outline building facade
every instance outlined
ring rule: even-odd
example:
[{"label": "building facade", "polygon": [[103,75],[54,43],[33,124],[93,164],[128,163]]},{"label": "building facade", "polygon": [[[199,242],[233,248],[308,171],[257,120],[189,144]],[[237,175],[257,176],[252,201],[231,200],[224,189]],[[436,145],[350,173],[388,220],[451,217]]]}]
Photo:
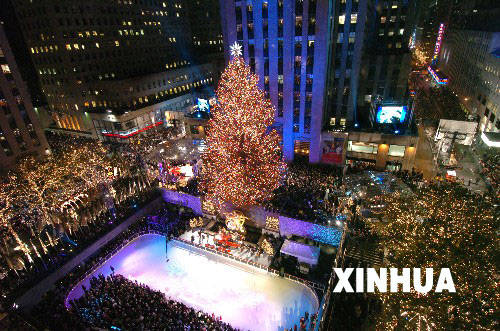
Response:
[{"label": "building facade", "polygon": [[0,136],[0,170],[4,170],[12,166],[17,158],[31,154],[42,156],[50,152],[48,144],[39,122],[36,109],[33,106],[26,85],[21,76],[4,30],[3,23],[0,22]]},{"label": "building facade", "polygon": [[[260,86],[266,93],[276,108],[275,125],[282,135],[284,156],[287,161],[293,160],[294,146],[303,142],[319,151],[323,114],[326,77],[328,64],[329,21],[328,17],[332,8],[327,0],[267,1],[231,1],[221,0],[220,4],[226,61],[229,54],[229,45],[237,42],[243,45],[243,56],[252,69],[260,78]],[[310,160],[316,163],[319,159],[319,153],[310,153]]]},{"label": "building facade", "polygon": [[406,96],[410,57],[408,43],[416,22],[412,19],[415,11],[414,1],[341,0],[247,1],[220,0],[226,61],[229,53],[228,47],[236,41],[243,46],[243,57],[260,79],[260,84],[276,108],[276,127],[282,132],[285,160],[293,160],[294,151],[309,155],[310,162],[320,162],[322,151],[322,132],[345,130],[351,127],[357,127],[363,120],[368,123],[370,104],[376,96],[387,99],[403,101]]},{"label": "building facade", "polygon": [[479,131],[488,131],[499,132],[500,126],[500,32],[469,30],[449,29],[442,45],[439,61],[439,66],[449,79],[449,88],[458,95],[460,101],[465,107],[470,115],[479,120]]},{"label": "building facade", "polygon": [[[91,0],[77,3],[67,0],[55,2],[47,0],[37,1],[13,0],[14,7],[33,61],[55,125],[63,131],[101,137],[103,124],[93,120],[102,121],[104,117],[114,116],[116,131],[132,130],[130,117],[142,117],[145,108],[171,100],[190,93],[194,94],[212,81],[211,76],[201,77],[212,72],[203,66],[193,67],[192,58],[193,47],[190,26],[184,1],[171,1]],[[120,123],[122,117],[127,119]]]}]

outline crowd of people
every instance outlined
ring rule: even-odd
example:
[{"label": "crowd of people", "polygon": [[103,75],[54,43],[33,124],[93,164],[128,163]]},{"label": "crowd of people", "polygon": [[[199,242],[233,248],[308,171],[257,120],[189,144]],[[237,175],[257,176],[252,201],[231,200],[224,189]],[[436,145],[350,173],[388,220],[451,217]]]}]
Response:
[{"label": "crowd of people", "polygon": [[335,214],[338,203],[336,191],[341,190],[342,180],[342,174],[340,169],[330,167],[314,166],[304,163],[293,163],[289,165],[283,185],[276,190],[274,198],[268,203],[267,208],[280,214],[299,219],[306,220],[317,221],[321,212],[331,214]]},{"label": "crowd of people", "polygon": [[136,234],[151,229],[159,231],[163,228],[162,224],[170,223],[174,225],[169,234],[173,236],[177,236],[183,233],[188,227],[188,221],[192,215],[190,211],[184,209],[184,208],[169,204],[165,204],[155,215],[144,217],[129,227],[119,235],[105,245],[66,275],[56,284],[55,288],[47,292],[39,304],[28,314],[24,316],[27,321],[33,325],[42,329],[46,328],[51,329],[55,328],[64,330],[69,329],[73,326],[84,325],[79,317],[74,314],[68,314],[67,310],[64,304],[64,300],[70,289],[74,287],[82,277],[95,267],[103,263],[106,257],[112,254],[132,240]]},{"label": "crowd of people", "polygon": [[108,329],[113,326],[122,330],[229,330],[236,330],[218,317],[194,309],[180,302],[166,298],[162,292],[153,290],[147,286],[127,279],[120,275],[111,274],[108,278],[101,275],[97,278],[91,279],[91,286],[81,298],[71,302],[71,313],[77,318],[80,325]]},{"label": "crowd of people", "polygon": [[484,155],[480,161],[482,169],[481,172],[483,176],[485,176],[488,181],[492,187],[497,196],[499,195],[500,181],[500,153],[490,153]]},{"label": "crowd of people", "polygon": [[34,261],[25,268],[20,270],[5,270],[0,281],[1,296],[0,297],[0,307],[9,305],[11,301],[44,278],[59,268],[91,244],[125,220],[157,196],[160,193],[154,189],[142,191],[142,192],[125,200],[120,204],[115,206],[114,213],[109,210],[103,213],[95,220],[80,228],[76,231],[72,233],[71,238],[67,235],[63,235],[59,238],[55,237],[52,230],[48,228],[44,230],[45,235],[53,237],[54,246],[46,245],[47,253],[39,257],[34,255]]}]

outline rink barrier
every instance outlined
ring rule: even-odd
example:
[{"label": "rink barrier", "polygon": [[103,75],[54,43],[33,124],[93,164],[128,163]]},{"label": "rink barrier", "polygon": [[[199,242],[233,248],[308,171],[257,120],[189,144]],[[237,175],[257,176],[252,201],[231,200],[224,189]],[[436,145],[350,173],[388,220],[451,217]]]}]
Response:
[{"label": "rink barrier", "polygon": [[[265,266],[259,263],[254,262],[250,260],[244,259],[222,252],[194,243],[184,239],[178,238],[173,238],[172,240],[178,241],[183,243],[214,254],[221,256],[255,267],[272,274],[280,276],[280,273],[276,270]],[[318,290],[324,293],[325,289],[324,285],[285,273],[284,273],[283,277],[285,278],[304,285],[314,290]]]},{"label": "rink barrier", "polygon": [[95,262],[94,266],[87,271],[76,279],[69,287],[65,294],[65,306],[68,310],[70,308],[69,301],[69,294],[83,282],[86,278],[92,274],[114,256],[123,248],[131,242],[142,236],[146,234],[156,234],[160,235],[165,236],[165,233],[160,231],[147,228],[149,229],[143,229],[139,231],[134,233],[129,237],[122,242],[115,248],[103,257],[99,259]]},{"label": "rink barrier", "polygon": [[[123,248],[130,243],[140,237],[147,234],[154,234],[166,236],[165,232],[147,228],[131,234],[131,236],[124,240],[115,248],[103,257],[99,259],[95,262],[94,266],[77,278],[69,287],[65,294],[65,306],[68,310],[70,308],[69,301],[69,294],[83,282],[84,280],[112,258]],[[180,238],[172,238],[171,240],[180,242],[199,249],[243,263],[255,267],[280,277],[279,271],[255,262],[249,260],[236,257],[226,253],[207,248],[202,245],[196,244]],[[321,284],[307,280],[285,273],[284,273],[283,277],[290,280],[304,285],[313,290],[318,290],[324,293],[325,287]],[[318,307],[320,307],[320,303],[318,301]]]}]

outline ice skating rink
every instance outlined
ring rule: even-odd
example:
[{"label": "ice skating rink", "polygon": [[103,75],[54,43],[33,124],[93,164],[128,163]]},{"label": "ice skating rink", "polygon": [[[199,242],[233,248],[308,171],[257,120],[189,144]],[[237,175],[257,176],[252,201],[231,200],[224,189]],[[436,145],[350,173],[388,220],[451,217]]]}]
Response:
[{"label": "ice skating rink", "polygon": [[[93,275],[102,274],[106,276],[111,273],[110,265],[114,267],[116,273],[145,284],[154,289],[162,291],[168,297],[209,313],[213,313],[232,325],[243,330],[279,330],[288,329],[299,323],[300,318],[307,311],[311,314],[318,310],[318,301],[315,294],[306,286],[268,273],[255,268],[237,264],[225,258],[206,253],[173,241],[169,242],[167,260],[165,256],[165,236],[148,234],[140,237],[130,243],[95,271]],[[71,291],[68,298],[72,299],[80,297],[83,293],[82,284],[89,288],[90,275]]]}]

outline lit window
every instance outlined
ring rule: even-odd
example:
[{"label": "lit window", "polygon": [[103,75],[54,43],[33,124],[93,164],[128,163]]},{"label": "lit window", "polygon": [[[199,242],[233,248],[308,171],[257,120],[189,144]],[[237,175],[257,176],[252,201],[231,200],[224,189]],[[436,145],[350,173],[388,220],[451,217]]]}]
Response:
[{"label": "lit window", "polygon": [[382,22],[380,23],[385,23],[386,21],[386,17],[384,16],[382,16],[380,20]]},{"label": "lit window", "polygon": [[394,31],[392,29],[388,31],[388,36],[393,36],[394,35]]},{"label": "lit window", "polygon": [[391,16],[390,21],[392,22],[396,22],[396,16]]},{"label": "lit window", "polygon": [[404,34],[404,28],[402,28],[399,30],[399,34],[402,35]]},{"label": "lit window", "polygon": [[353,13],[352,15],[351,13],[351,24],[353,24],[357,23],[357,13]]},{"label": "lit window", "polygon": [[406,147],[405,146],[397,145],[390,145],[389,148],[388,155],[393,156],[403,157],[404,156]]},{"label": "lit window", "polygon": [[70,44],[66,44],[66,48],[67,50],[71,50],[71,45]]},{"label": "lit window", "polygon": [[338,18],[339,24],[344,24],[345,22],[345,13],[344,15],[340,15]]},{"label": "lit window", "polygon": [[402,46],[401,42],[396,42],[396,48],[401,48]]},{"label": "lit window", "polygon": [[98,49],[100,46],[98,42],[95,43],[95,44]]},{"label": "lit window", "polygon": [[3,73],[6,74],[7,74],[11,73],[10,68],[7,64],[2,64],[1,67]]},{"label": "lit window", "polygon": [[79,49],[79,45],[77,44],[73,44],[73,48],[75,49]]},{"label": "lit window", "polygon": [[120,45],[119,41],[115,41],[115,46],[120,46]]}]

